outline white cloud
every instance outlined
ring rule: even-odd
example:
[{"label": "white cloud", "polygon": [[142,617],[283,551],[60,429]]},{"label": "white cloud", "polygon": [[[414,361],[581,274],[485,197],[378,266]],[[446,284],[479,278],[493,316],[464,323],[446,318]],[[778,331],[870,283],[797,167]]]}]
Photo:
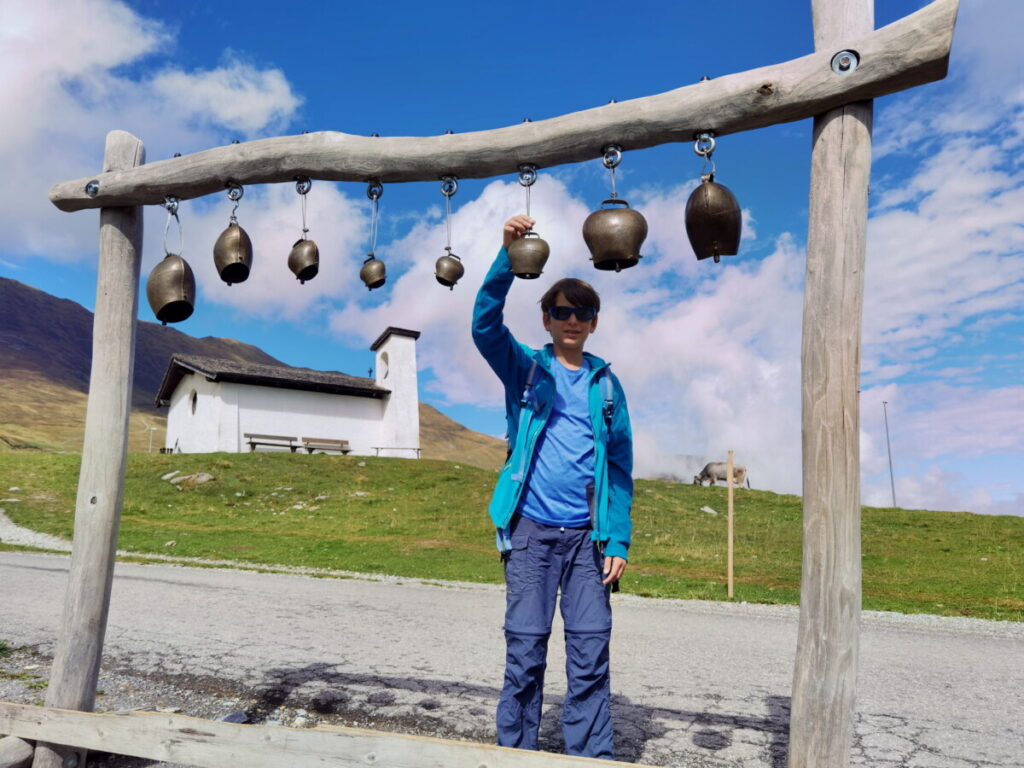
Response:
[{"label": "white cloud", "polygon": [[228,55],[220,67],[214,70],[187,73],[181,70],[164,70],[151,79],[149,87],[183,118],[239,131],[246,136],[252,136],[264,130],[275,132],[276,128],[285,126],[302,101],[293,94],[284,74],[278,70],[261,70],[241,60],[235,55]]},{"label": "white cloud", "polygon": [[[550,283],[563,275],[574,275],[593,283],[602,296],[601,321],[589,347],[608,358],[627,389],[636,436],[639,474],[685,470],[676,459],[662,458],[680,454],[723,456],[730,447],[752,470],[755,485],[799,488],[799,357],[800,287],[803,258],[787,237],[780,241],[774,254],[759,262],[726,259],[721,265],[695,262],[679,220],[679,197],[685,202],[686,189],[649,194],[639,207],[655,236],[643,250],[647,255],[641,266],[618,274],[593,270],[579,231],[590,210],[557,179],[544,175],[534,188],[532,212],[538,220],[537,231],[551,244],[552,256],[537,282],[515,281],[506,306],[506,322],[521,341],[536,347],[546,342],[536,301]],[[473,345],[468,329],[475,293],[499,246],[502,222],[522,208],[522,190],[514,183],[496,181],[456,212],[454,246],[466,265],[466,275],[453,291],[444,290],[432,277],[433,262],[424,253],[441,255],[445,240],[443,220],[425,221],[381,252],[412,267],[396,278],[382,303],[346,306],[333,316],[332,328],[366,342],[388,323],[422,330],[418,351],[420,366],[431,370],[435,378],[432,395],[447,402],[500,408],[504,400],[498,382]],[[692,282],[672,287],[657,279],[674,268],[689,274]]]},{"label": "white cloud", "polygon": [[269,126],[280,127],[300,105],[281,71],[262,69],[231,57],[211,71],[186,71],[168,66],[156,74],[124,75],[124,67],[165,51],[174,43],[170,31],[114,0],[78,0],[74,2],[11,0],[0,5],[0,99],[9,106],[0,138],[0,164],[14,183],[0,187],[0,251],[23,258],[40,256],[59,261],[80,260],[95,250],[97,225],[95,215],[59,213],[46,199],[51,184],[93,173],[101,166],[104,138],[112,127],[130,131],[144,140],[151,160],[223,143],[225,129],[253,135]]}]

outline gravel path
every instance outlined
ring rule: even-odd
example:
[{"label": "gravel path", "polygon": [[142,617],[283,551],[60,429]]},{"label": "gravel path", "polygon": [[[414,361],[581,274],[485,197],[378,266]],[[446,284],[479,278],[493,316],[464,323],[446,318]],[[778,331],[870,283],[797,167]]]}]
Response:
[{"label": "gravel path", "polygon": [[[304,726],[325,722],[491,742],[503,649],[500,629],[503,598],[501,587],[400,579],[328,579],[232,570],[118,563],[97,706],[102,711],[154,707],[202,717]],[[724,767],[785,766],[789,700],[798,611],[795,607],[654,600],[616,594],[612,674],[617,745],[621,759],[657,765]],[[864,612],[853,766],[928,768],[1024,766],[1024,624]],[[43,699],[69,561],[65,556],[0,552],[0,638],[20,649],[0,660],[0,700],[37,702]],[[561,751],[558,720],[564,686],[559,626],[555,625],[541,746]],[[151,762],[111,756],[99,765],[140,768]],[[9,539],[0,519],[0,538]]]}]

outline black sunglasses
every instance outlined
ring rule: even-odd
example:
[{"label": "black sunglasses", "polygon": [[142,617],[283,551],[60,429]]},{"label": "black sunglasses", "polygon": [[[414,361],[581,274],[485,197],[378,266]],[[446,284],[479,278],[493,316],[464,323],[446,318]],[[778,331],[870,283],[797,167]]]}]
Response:
[{"label": "black sunglasses", "polygon": [[567,321],[573,313],[579,321],[586,322],[595,318],[598,313],[596,308],[588,306],[580,306],[576,307],[570,306],[552,306],[547,311],[548,315],[554,319],[560,321]]}]

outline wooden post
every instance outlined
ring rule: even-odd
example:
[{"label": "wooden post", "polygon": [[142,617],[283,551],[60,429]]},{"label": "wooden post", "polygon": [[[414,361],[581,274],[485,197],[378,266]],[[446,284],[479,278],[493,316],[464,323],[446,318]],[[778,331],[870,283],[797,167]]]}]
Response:
[{"label": "wooden post", "polygon": [[[84,442],[77,496],[72,555],[61,626],[45,705],[90,712],[93,708],[107,620],[123,493],[131,397],[143,225],[142,208],[101,208],[96,310],[94,318],[92,360]],[[144,146],[139,139],[123,131],[111,131],[105,140],[104,171],[124,170],[144,163]],[[59,768],[65,759],[84,767],[84,753],[41,742],[36,749],[33,768]]]},{"label": "wooden post", "polygon": [[[858,388],[868,189],[870,175],[872,103],[860,102],[832,110],[814,119],[802,349],[803,541],[801,604],[790,723],[789,768],[836,768],[849,765],[858,660],[861,598]],[[873,0],[812,0],[816,50],[837,52],[873,28]]]},{"label": "wooden post", "polygon": [[727,595],[731,600],[734,596],[734,479],[733,475],[734,467],[734,451],[729,449],[727,461],[727,484],[728,506],[728,533],[727,556]]}]

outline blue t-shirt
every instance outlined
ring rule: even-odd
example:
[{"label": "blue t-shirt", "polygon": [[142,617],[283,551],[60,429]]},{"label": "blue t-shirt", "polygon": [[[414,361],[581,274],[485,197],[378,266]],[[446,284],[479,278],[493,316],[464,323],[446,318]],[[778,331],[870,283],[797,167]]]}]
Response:
[{"label": "blue t-shirt", "polygon": [[588,389],[590,367],[586,360],[579,370],[570,370],[554,358],[551,367],[555,382],[555,397],[550,418],[538,442],[518,511],[527,518],[550,526],[585,527],[591,523],[588,487],[592,488],[594,483],[595,457],[594,434],[589,414]]}]

